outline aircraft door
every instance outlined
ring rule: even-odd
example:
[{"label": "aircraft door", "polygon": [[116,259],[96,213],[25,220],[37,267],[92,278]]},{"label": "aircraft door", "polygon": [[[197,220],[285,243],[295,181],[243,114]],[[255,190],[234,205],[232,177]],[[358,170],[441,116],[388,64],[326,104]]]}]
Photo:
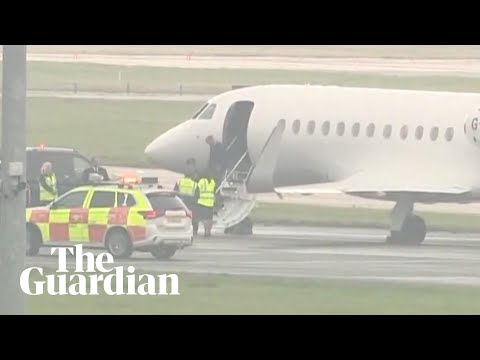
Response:
[{"label": "aircraft door", "polygon": [[231,169],[244,157],[236,170],[239,171],[249,171],[251,165],[251,161],[248,154],[247,133],[249,123],[254,106],[254,103],[250,101],[240,101],[231,105],[227,113],[225,120],[223,132],[223,144],[228,148],[229,168]]}]

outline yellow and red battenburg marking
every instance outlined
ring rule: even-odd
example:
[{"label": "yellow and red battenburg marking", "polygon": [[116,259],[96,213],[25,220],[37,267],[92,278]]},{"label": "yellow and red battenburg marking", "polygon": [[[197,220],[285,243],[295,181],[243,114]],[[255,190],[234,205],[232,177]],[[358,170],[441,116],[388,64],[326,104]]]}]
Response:
[{"label": "yellow and red battenburg marking", "polygon": [[134,209],[128,208],[111,208],[108,217],[108,225],[119,225],[126,226],[128,232],[132,241],[136,241],[145,239],[146,235],[146,229],[144,225],[131,225],[128,223],[128,219],[130,211],[135,211]]},{"label": "yellow and red battenburg marking", "polygon": [[69,222],[71,223],[84,224],[88,224],[88,221],[89,209],[77,208],[79,209],[71,209],[69,215]]},{"label": "yellow and red battenburg marking", "polygon": [[50,241],[54,242],[55,241],[67,241],[70,239],[69,228],[69,224],[51,223],[49,225]]},{"label": "yellow and red battenburg marking", "polygon": [[129,208],[123,207],[119,208],[111,208],[108,215],[108,224],[111,225],[127,225],[128,216],[129,212]]},{"label": "yellow and red battenburg marking", "polygon": [[48,224],[49,232],[49,239],[44,239],[47,241],[70,241],[70,225],[75,224],[80,225],[84,225],[88,227],[88,238],[90,243],[102,243],[109,227],[116,226],[121,226],[126,228],[130,236],[132,241],[144,240],[146,236],[146,229],[144,225],[130,225],[128,222],[129,216],[129,212],[135,210],[128,208],[111,208],[108,213],[107,224],[93,224],[89,223],[89,209],[74,209],[68,210],[68,222],[56,222],[51,219],[49,209],[32,209],[29,221],[33,223],[42,224]]},{"label": "yellow and red battenburg marking", "polygon": [[31,211],[30,222],[37,223],[49,223],[49,210],[39,209],[35,209]]},{"label": "yellow and red battenburg marking", "polygon": [[142,240],[146,238],[146,230],[145,226],[127,226],[127,230],[129,233],[132,241],[137,241]]},{"label": "yellow and red battenburg marking", "polygon": [[88,232],[89,239],[91,243],[102,243],[104,239],[106,233],[108,229],[108,225],[89,224],[88,227]]}]

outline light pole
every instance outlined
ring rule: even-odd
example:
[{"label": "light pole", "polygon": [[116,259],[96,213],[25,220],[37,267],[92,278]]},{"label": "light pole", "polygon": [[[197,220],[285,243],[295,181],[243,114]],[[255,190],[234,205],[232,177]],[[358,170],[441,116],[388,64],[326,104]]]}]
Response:
[{"label": "light pole", "polygon": [[20,275],[24,268],[26,235],[26,200],[25,185],[26,171],[25,167],[26,157],[26,75],[27,71],[26,50],[26,45],[3,45],[3,72],[2,117],[1,175],[0,192],[0,314],[25,314],[25,299],[19,283]]}]

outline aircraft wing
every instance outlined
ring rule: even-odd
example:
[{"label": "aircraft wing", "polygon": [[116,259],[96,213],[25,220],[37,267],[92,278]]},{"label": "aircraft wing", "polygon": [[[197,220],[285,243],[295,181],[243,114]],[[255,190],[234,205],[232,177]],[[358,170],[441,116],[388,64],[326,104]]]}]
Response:
[{"label": "aircraft wing", "polygon": [[342,181],[322,184],[316,184],[288,187],[279,187],[275,189],[276,193],[282,195],[310,195],[333,194],[342,194],[375,198],[387,198],[398,195],[406,195],[410,194],[420,197],[430,198],[436,196],[447,197],[467,195],[473,191],[473,187],[463,177],[458,174],[438,173],[427,168],[426,171],[418,172],[414,172],[402,171],[401,173],[393,171],[386,171],[381,173],[375,172],[360,172]]}]

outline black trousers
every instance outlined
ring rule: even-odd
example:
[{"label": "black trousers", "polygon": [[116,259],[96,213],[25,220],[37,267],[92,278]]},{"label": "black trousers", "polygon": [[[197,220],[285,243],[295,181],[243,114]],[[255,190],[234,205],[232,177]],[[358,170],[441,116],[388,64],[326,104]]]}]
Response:
[{"label": "black trousers", "polygon": [[199,221],[194,217],[193,216],[192,221],[193,235],[198,235]]},{"label": "black trousers", "polygon": [[192,220],[193,234],[196,235],[198,234],[199,221],[198,220],[198,212],[197,207],[192,198],[182,196],[181,198],[182,200],[191,212],[192,214]]}]

